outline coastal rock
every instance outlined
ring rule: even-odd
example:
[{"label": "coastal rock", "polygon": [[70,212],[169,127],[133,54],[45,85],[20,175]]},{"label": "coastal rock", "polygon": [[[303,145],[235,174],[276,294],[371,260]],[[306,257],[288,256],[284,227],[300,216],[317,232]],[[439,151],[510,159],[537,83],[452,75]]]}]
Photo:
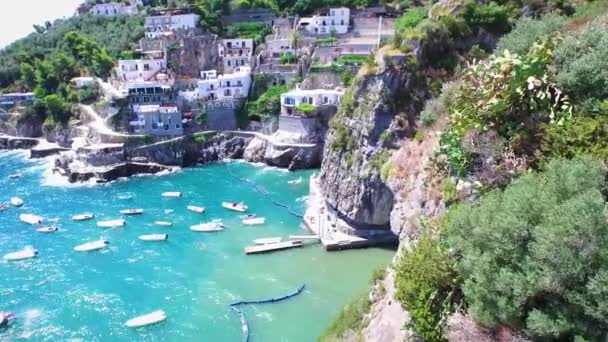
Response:
[{"label": "coastal rock", "polygon": [[97,179],[98,182],[107,182],[115,180],[119,178],[128,177],[138,174],[153,174],[165,171],[172,171],[173,169],[164,165],[145,163],[123,163],[104,168],[91,170],[90,169],[71,171],[68,175],[68,179],[70,183],[81,182],[86,182],[92,179]]},{"label": "coastal rock", "polygon": [[243,159],[249,162],[253,162],[255,163],[264,161],[264,157],[267,147],[267,141],[256,137],[256,138],[252,139],[246,148],[244,152]]},{"label": "coastal rock", "polygon": [[39,143],[39,139],[29,138],[16,137],[6,136],[0,136],[0,149],[27,149],[31,148],[35,146]]}]

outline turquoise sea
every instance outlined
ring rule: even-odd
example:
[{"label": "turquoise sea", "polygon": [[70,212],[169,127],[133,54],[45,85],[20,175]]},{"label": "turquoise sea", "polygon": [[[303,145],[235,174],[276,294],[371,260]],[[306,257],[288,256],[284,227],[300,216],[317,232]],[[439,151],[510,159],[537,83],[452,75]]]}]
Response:
[{"label": "turquoise sea", "polygon": [[[186,169],[170,175],[137,177],[102,185],[70,186],[49,175],[47,161],[27,161],[23,152],[0,152],[0,201],[7,202],[13,195],[25,199],[25,206],[0,212],[0,256],[30,246],[40,250],[37,258],[19,262],[0,261],[0,311],[10,311],[19,315],[15,324],[5,331],[0,331],[0,341],[11,341],[24,338],[34,341],[80,340],[87,341],[243,341],[239,318],[227,306],[234,301],[282,296],[306,283],[306,289],[302,294],[285,302],[242,307],[250,326],[252,341],[313,341],[350,299],[366,290],[371,271],[389,264],[393,251],[373,249],[327,253],[316,245],[271,254],[247,256],[242,250],[255,238],[305,233],[298,218],[272,203],[249,185],[230,177],[227,168],[267,189],[275,199],[288,204],[297,212],[304,212],[310,171],[290,173],[278,169],[241,163],[221,163]],[[267,218],[267,225],[243,227],[237,214],[221,208],[221,201],[246,201],[251,212]],[[125,320],[160,309],[165,311],[169,318],[159,325],[133,330],[124,326]],[[20,213],[34,213],[55,221],[61,231],[45,235],[18,220]],[[127,217],[127,226],[109,230],[96,227],[96,220],[120,218],[119,209],[144,208],[146,213],[137,217]],[[218,233],[197,233],[189,231],[189,225],[222,218],[228,229]],[[101,238],[109,239],[111,244],[107,249],[89,254],[73,252],[73,246]],[[168,242],[142,242],[136,236],[154,233],[169,233]],[[94,212],[96,219],[86,222],[71,222],[71,216],[83,212]],[[185,210],[189,204],[207,207],[207,213],[200,215]],[[183,198],[163,199],[160,194],[166,191],[183,191]],[[153,226],[154,220],[174,221],[174,227]],[[8,175],[20,171],[24,176],[16,180],[8,179]],[[304,181],[295,186],[287,182],[299,177]],[[121,199],[130,193],[131,199]]]}]

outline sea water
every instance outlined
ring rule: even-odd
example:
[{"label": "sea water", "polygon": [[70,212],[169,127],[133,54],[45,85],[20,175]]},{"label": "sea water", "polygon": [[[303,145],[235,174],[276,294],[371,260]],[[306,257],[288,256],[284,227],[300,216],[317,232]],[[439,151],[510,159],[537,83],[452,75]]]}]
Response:
[{"label": "sea water", "polygon": [[[366,291],[372,270],[386,266],[393,254],[390,250],[374,249],[326,253],[318,244],[264,255],[245,255],[243,249],[257,238],[305,234],[299,218],[271,202],[250,184],[236,179],[230,173],[249,179],[268,191],[272,199],[289,205],[294,212],[304,212],[310,171],[291,172],[243,163],[221,163],[185,169],[170,175],[137,177],[101,185],[69,186],[49,175],[47,161],[30,161],[20,152],[0,152],[0,201],[7,202],[12,195],[24,198],[25,206],[0,212],[0,256],[30,246],[40,250],[37,258],[19,262],[0,261],[0,310],[17,313],[17,320],[7,331],[0,331],[0,341],[24,338],[34,341],[80,340],[87,341],[242,341],[243,335],[239,318],[228,306],[231,302],[282,296],[306,284],[304,293],[285,302],[241,307],[249,323],[252,341],[313,341],[352,298]],[[243,226],[239,214],[220,207],[222,201],[245,202],[253,213],[267,218],[264,226]],[[169,319],[157,325],[134,330],[123,325],[129,318],[164,309]],[[22,212],[42,215],[61,230],[44,235],[17,219]],[[121,218],[120,209],[144,208],[144,215],[126,217],[126,227],[107,230],[96,226],[96,221]],[[221,218],[227,228],[218,233],[198,233],[188,230],[191,225],[207,222]],[[110,240],[109,247],[98,252],[80,253],[73,251],[74,246],[101,238]],[[170,238],[165,242],[145,242],[138,239],[139,234],[168,233]],[[71,216],[85,212],[95,213],[95,220],[73,223]],[[167,191],[182,191],[183,198],[163,198],[160,194]],[[204,206],[205,214],[189,212],[186,205]],[[156,220],[173,221],[173,227],[154,226]],[[9,173],[23,173],[20,179],[8,179]],[[302,179],[297,185],[287,182]]]}]

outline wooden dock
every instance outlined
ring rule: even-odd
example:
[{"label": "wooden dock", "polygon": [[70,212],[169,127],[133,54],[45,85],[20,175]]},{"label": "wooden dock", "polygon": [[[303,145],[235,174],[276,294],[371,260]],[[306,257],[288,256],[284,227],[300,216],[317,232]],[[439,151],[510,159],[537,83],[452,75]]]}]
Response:
[{"label": "wooden dock", "polygon": [[245,247],[245,254],[255,254],[271,252],[275,251],[288,249],[292,248],[301,247],[303,244],[301,240],[293,240],[289,241],[268,244]]},{"label": "wooden dock", "polygon": [[317,235],[290,235],[289,238],[291,240],[320,240],[320,237]]}]

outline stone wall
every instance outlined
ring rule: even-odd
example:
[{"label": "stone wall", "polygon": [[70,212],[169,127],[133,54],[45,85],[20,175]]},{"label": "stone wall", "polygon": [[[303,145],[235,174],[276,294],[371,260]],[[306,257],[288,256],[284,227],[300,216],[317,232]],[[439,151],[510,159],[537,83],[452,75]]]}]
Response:
[{"label": "stone wall", "polygon": [[210,130],[236,130],[237,128],[236,109],[232,108],[221,108],[207,111],[207,119],[205,125],[206,128]]},{"label": "stone wall", "polygon": [[309,118],[296,116],[282,115],[279,118],[279,130],[293,134],[302,136],[302,141],[308,136],[315,135],[318,128],[318,120],[315,118]]},{"label": "stone wall", "polygon": [[214,35],[200,35],[191,37],[181,37],[174,43],[167,46],[167,63],[170,69],[180,78],[200,78],[200,71],[211,69],[216,69],[219,58],[217,46],[217,37]]}]

